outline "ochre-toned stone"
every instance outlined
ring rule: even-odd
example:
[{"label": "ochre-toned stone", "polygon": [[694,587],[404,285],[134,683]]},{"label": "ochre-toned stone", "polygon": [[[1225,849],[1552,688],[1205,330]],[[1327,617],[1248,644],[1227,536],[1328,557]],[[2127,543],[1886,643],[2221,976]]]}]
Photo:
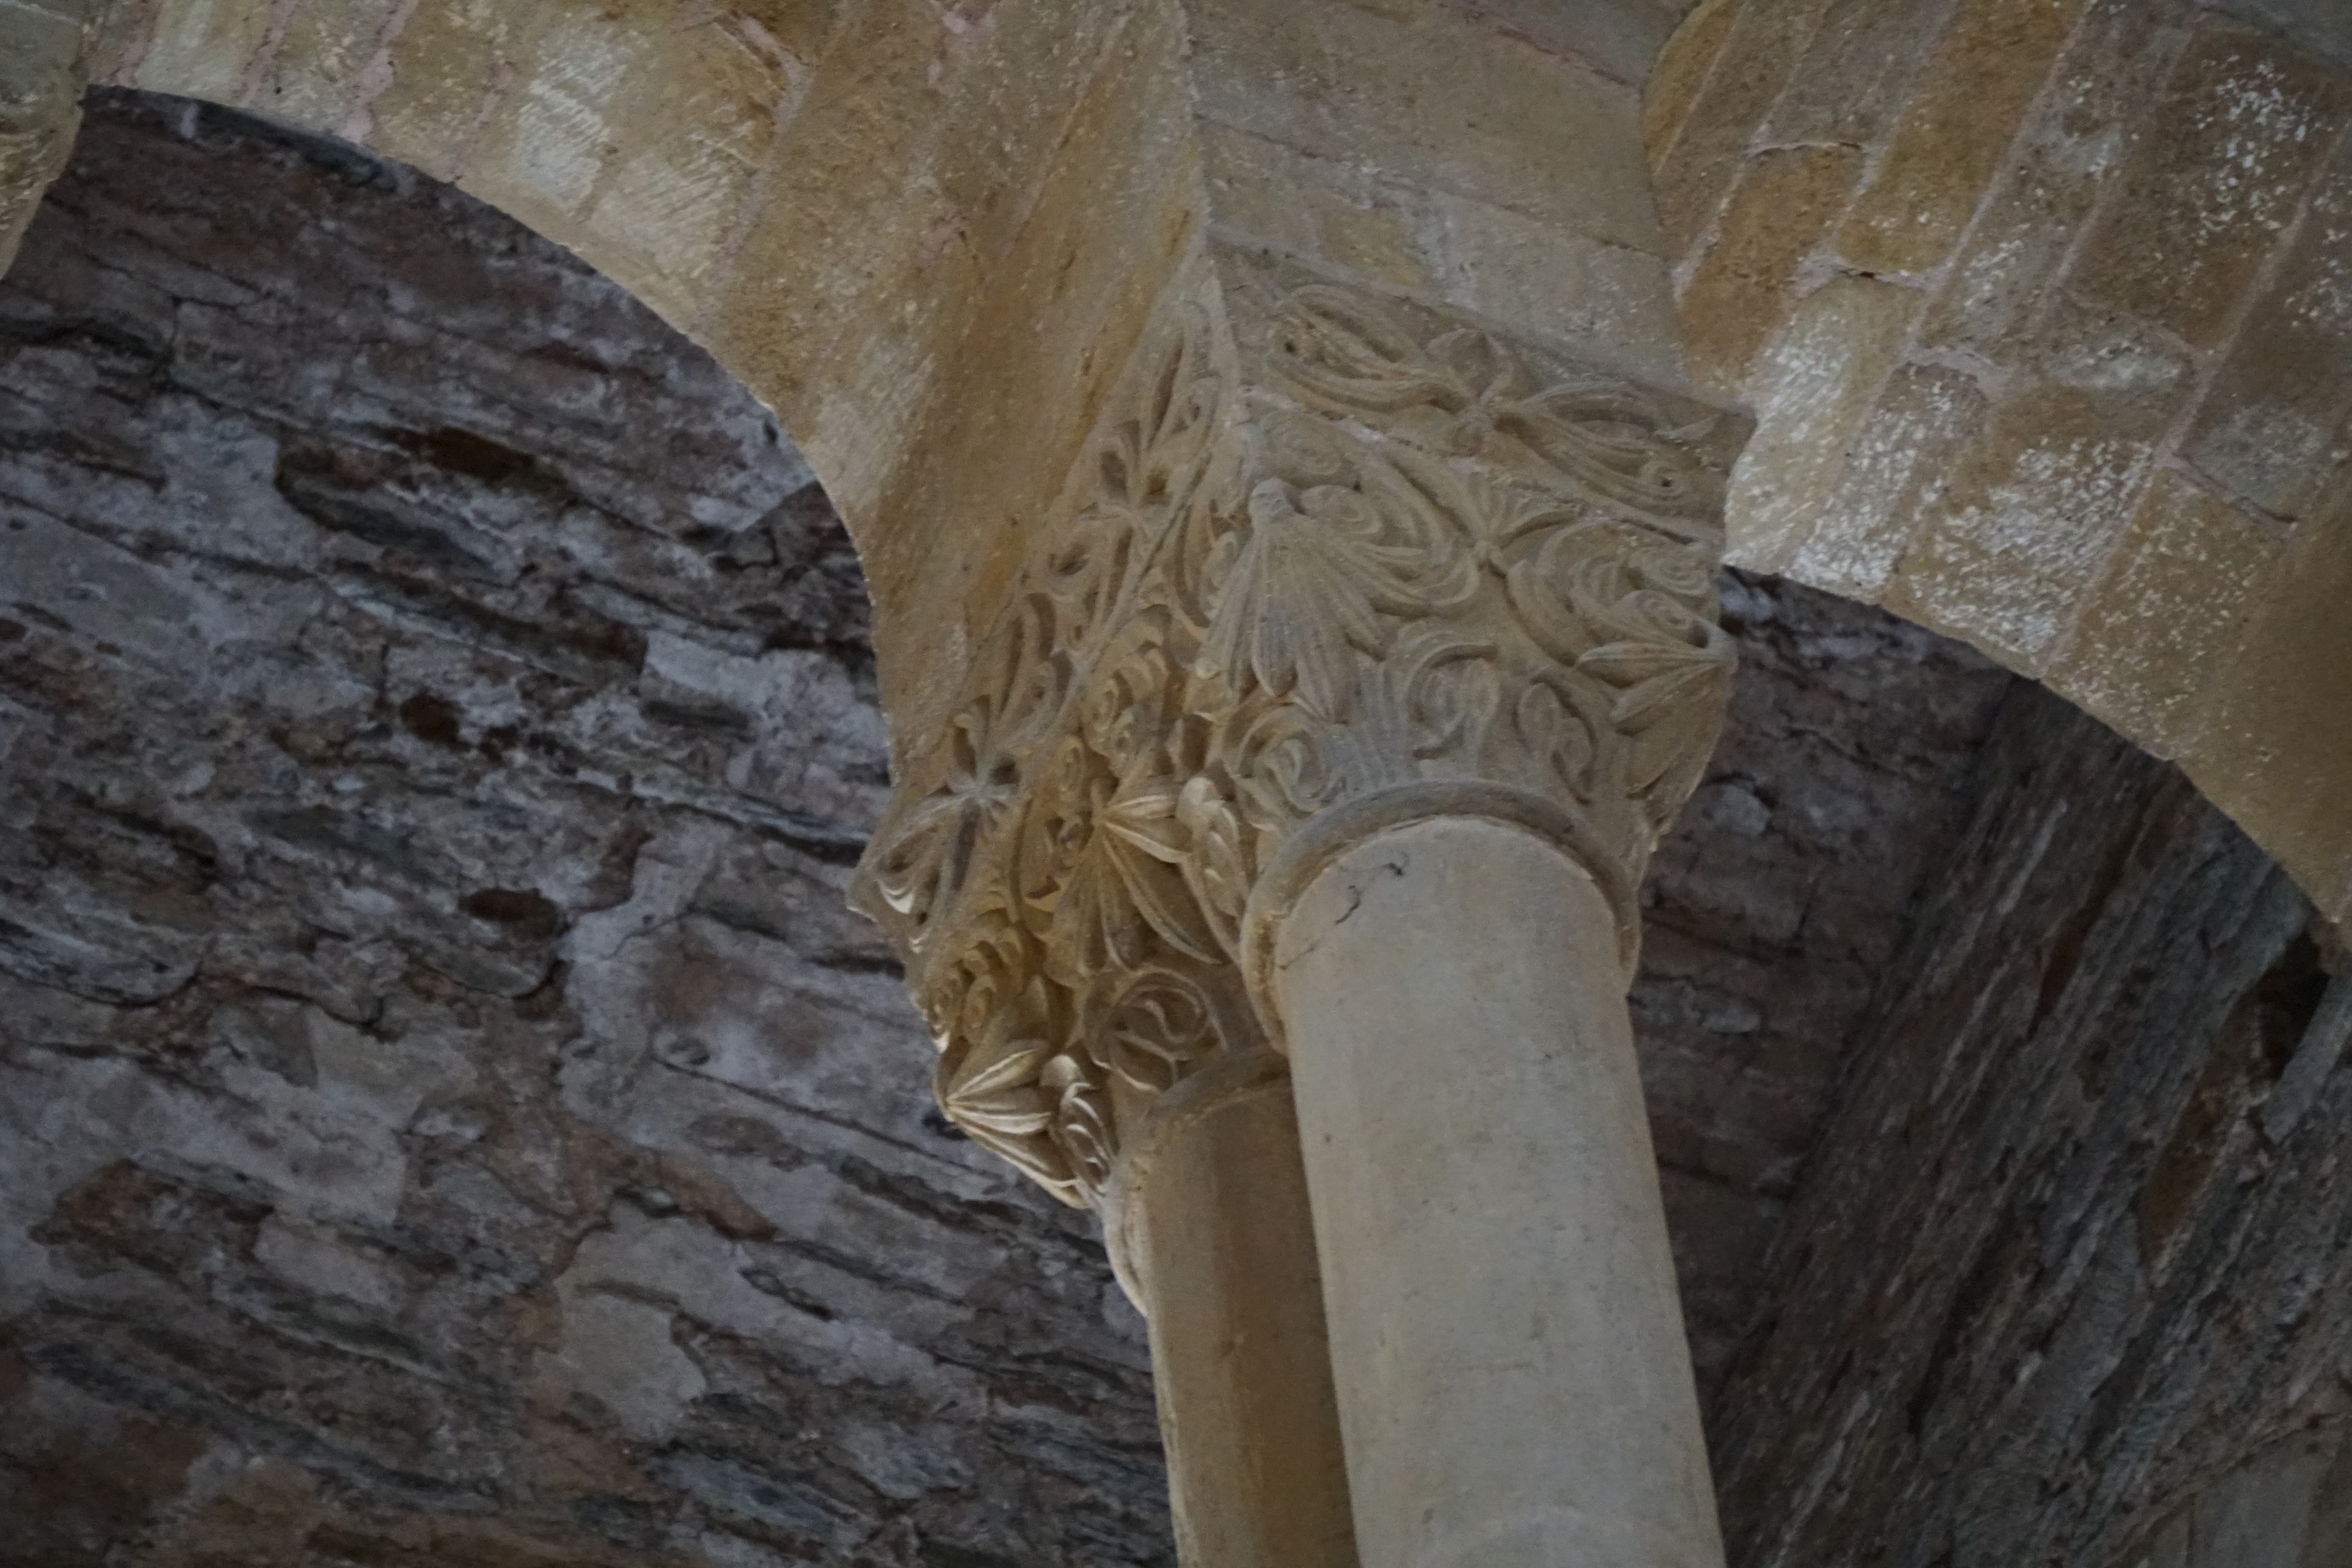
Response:
[{"label": "ochre-toned stone", "polygon": [[2188,38],[2184,0],[2095,0],[2059,59],[2035,110],[2013,144],[2007,165],[1982,205],[1921,327],[1924,344],[1958,346],[2005,365],[2018,362],[2051,287],[2128,142],[2136,118],[2147,112],[2157,84]]},{"label": "ochre-toned stone", "polygon": [[[922,371],[953,342],[962,316],[947,320],[947,283],[973,287],[977,264],[953,246],[957,216],[917,178],[937,135],[931,73],[941,62],[943,29],[918,0],[884,0],[850,12],[831,41],[845,69],[818,68],[791,127],[764,204],[740,241],[731,277],[704,316],[697,334],[766,401],[784,413],[835,501],[860,538],[872,576],[882,546],[867,528],[924,391]],[[926,288],[879,317],[868,308],[883,280],[925,275]],[[933,267],[913,267],[922,250]]]},{"label": "ochre-toned stone", "polygon": [[2323,68],[2266,36],[2209,20],[2198,33],[2146,117],[2115,189],[2068,275],[2074,289],[2169,329],[2195,347],[2214,348],[2303,200],[2305,188],[2344,125],[2352,92]]},{"label": "ochre-toned stone", "polygon": [[1724,47],[1747,0],[1703,0],[1668,41],[1650,78],[1643,101],[1643,135],[1654,173],[1665,163],[1693,105],[1722,56]]},{"label": "ochre-toned stone", "polygon": [[1529,331],[1549,335],[1610,360],[1636,374],[1671,383],[1682,381],[1685,368],[1666,263],[1653,252],[1592,240],[1506,207],[1438,192],[1430,198],[1434,214],[1431,248],[1440,275],[1438,297],[1489,317],[1523,323]]},{"label": "ochre-toned stone", "polygon": [[1954,468],[1948,491],[1931,510],[1884,600],[1890,608],[1970,643],[2024,673],[2039,674],[2044,656],[2133,510],[2153,455],[2147,440],[2117,431],[2095,396],[2074,387],[2050,386],[2019,395],[1996,411],[1983,437]]},{"label": "ochre-toned stone", "polygon": [[744,209],[762,186],[775,142],[806,78],[805,68],[778,55],[758,36],[710,23],[655,34],[659,51],[637,69],[629,94],[616,105],[614,139],[621,149],[606,165],[581,220],[581,232],[611,274],[678,326],[690,327],[698,317]]},{"label": "ochre-toned stone", "polygon": [[[2343,608],[2352,601],[2352,497],[2339,497],[2333,515],[2307,525],[2252,587],[2253,620],[2236,654],[2211,678],[2209,716],[2181,764],[2199,786],[2277,857],[2314,896],[2341,901],[2352,888],[2352,817],[2346,783],[2352,771],[2352,617]],[[2340,922],[2352,915],[2352,907],[2339,901],[2326,911]]]},{"label": "ochre-toned stone", "polygon": [[1754,135],[1798,68],[1814,27],[1828,0],[1744,0],[1722,43],[1715,68],[1708,73],[1670,147],[1652,152],[1656,164],[1656,200],[1669,260],[1679,265],[1711,232],[1721,201],[1738,174]]},{"label": "ochre-toned stone", "polygon": [[[144,68],[328,132],[372,131],[380,108],[476,189],[583,251],[677,321],[696,321],[803,438],[867,549],[886,695],[927,788],[988,719],[948,726],[974,653],[1036,605],[1086,590],[1084,554],[1038,549],[1077,497],[1150,509],[1189,468],[1129,463],[1202,382],[1240,389],[1217,428],[1236,472],[1269,476],[1197,512],[1271,581],[1282,543],[1332,545],[1349,495],[1470,494],[1437,507],[1478,539],[1444,606],[1494,601],[1507,550],[1464,455],[1594,406],[1631,411],[1570,432],[1590,489],[1660,499],[1689,475],[1674,464],[1618,467],[1631,428],[1676,442],[1730,428],[1718,413],[1654,429],[1656,387],[1621,378],[1675,363],[1633,111],[1643,7],[1343,0],[894,0],[775,10],[776,29],[718,3],[551,0],[493,41],[486,26],[438,57],[412,9],[341,0],[164,3]],[[1694,299],[1722,324],[1722,376],[1753,375],[1767,425],[1734,500],[1740,558],[1874,585],[1902,552],[1890,599],[2028,670],[2081,651],[2084,682],[2126,671],[2151,727],[2192,707],[2187,652],[2134,615],[2180,596],[2179,563],[2227,556],[2243,517],[2145,493],[2198,469],[2294,517],[2319,517],[2338,478],[2347,380],[2336,325],[2264,345],[2335,317],[2329,274],[2282,243],[2350,100],[2332,69],[2275,37],[2207,19],[2166,96],[2074,126],[2072,83],[2112,57],[2134,17],[2105,9],[2072,49],[1953,284],[1957,342],[1916,339],[1920,294],[1882,280],[1804,265],[1834,204],[1721,197],[1759,138],[1776,169],[1875,172],[1845,259],[1927,286],[1969,217],[2063,30],[2065,0],[1751,0],[1706,17],[1712,64],[1683,84],[1665,186],[1676,231],[1718,242],[1694,267]],[[2340,534],[2306,523],[2286,579],[2249,597],[2262,611],[2192,754],[2315,888],[2352,883],[2347,753],[2336,633],[2309,631],[2343,593]],[[1154,709],[1150,694],[1255,660],[1300,713],[1349,700],[1406,729],[1475,706],[1477,639],[1418,642],[1401,692],[1355,689],[1328,673],[1390,655],[1397,601],[1334,570],[1321,586],[1370,606],[1304,653],[1267,614],[1106,700],[1110,720],[1159,714],[1172,759],[1232,708]],[[1158,779],[1128,756],[1089,773],[1039,831],[1136,884],[1166,883],[1177,821],[1204,859],[1240,841],[1225,798],[1129,791]],[[1396,475],[1351,492],[1308,466],[1255,468],[1314,391],[1257,371],[1308,343],[1354,371],[1390,355],[1391,382],[1326,423],[1398,421]],[[1673,643],[1628,648],[1546,628],[1560,680],[1721,662],[1699,575],[1649,565],[1687,585]],[[622,1399],[638,1437],[665,1435],[701,1374],[636,1307],[586,1310],[659,1374]],[[1383,326],[1436,306],[1375,287],[1402,286],[1536,340],[1567,337],[1614,348],[1534,391],[1486,327],[1455,310],[1440,334]],[[1143,664],[1195,631],[1173,591],[1118,627]],[[1672,685],[1580,692],[1592,733],[1668,710]],[[1139,894],[1122,917],[1199,961],[1213,944],[1171,900]],[[1455,1498],[1421,1482],[1367,1499],[1402,1542]],[[1216,366],[1137,355],[1188,311],[1215,324]],[[1574,723],[1532,686],[1508,712],[1520,740],[1549,733],[1575,767]],[[1057,1055],[1107,1096],[1154,1093],[1157,1068]],[[1157,555],[1137,551],[1223,591],[1234,552]],[[2184,451],[2173,451],[2192,381],[2232,353]],[[1025,881],[989,910],[1028,920],[1066,890]],[[1232,327],[1306,298],[1279,350]],[[1065,1082],[1035,1077],[997,1121],[1017,1128]],[[2225,339],[2279,261],[2279,287],[2236,350]],[[1417,769],[1454,740],[1417,736],[1381,765]],[[1528,1457],[1481,1430],[1439,1456]],[[1654,821],[1612,831],[1610,857],[1639,856]],[[1641,753],[1696,768],[1695,729]],[[1074,1150],[1088,1136],[1066,1096],[1053,1105]],[[194,613],[163,601],[129,642]],[[646,646],[646,680],[671,679],[676,651]],[[1067,963],[1080,938],[1021,927]],[[1486,1415],[1439,1376],[1453,1422]],[[592,1355],[550,1391],[590,1395]],[[1011,1029],[1004,996],[972,1016]],[[483,22],[488,0],[432,10]],[[77,548],[45,519],[44,550]]]},{"label": "ochre-toned stone", "polygon": [[662,36],[647,24],[669,10],[662,0],[618,0],[604,11],[548,19],[542,26],[542,45],[518,59],[511,86],[501,98],[459,183],[466,189],[564,243],[578,245],[582,222],[605,170],[646,127],[628,117],[649,94],[661,57]]},{"label": "ochre-toned stone", "polygon": [[1286,250],[1321,256],[1352,273],[1393,287],[1435,292],[1443,286],[1437,265],[1428,251],[1433,217],[1427,192],[1382,181],[1360,165],[1316,158],[1276,141],[1208,120],[1199,125],[1207,193],[1220,225]]},{"label": "ochre-toned stone", "polygon": [[[1909,99],[1948,15],[1945,4],[1889,4],[1885,0],[1829,0],[1805,44],[1805,61],[1764,122],[1759,143],[1767,147],[1832,141],[1867,146],[1883,139]],[[1801,18],[1783,2],[1777,9],[1786,23]]]},{"label": "ochre-toned stone", "polygon": [[2324,510],[2352,481],[2352,141],[2348,141],[2309,208],[2285,262],[2241,329],[2185,440],[2183,455],[2204,474],[2256,508],[2290,520],[2310,517]]},{"label": "ochre-toned stone", "polygon": [[[902,737],[939,734],[966,669],[963,660],[940,657],[947,628],[976,643],[1006,611],[1013,575],[1055,515],[1062,492],[1115,383],[1130,371],[1129,356],[1190,255],[1200,224],[1198,163],[1186,140],[1188,100],[1177,61],[1182,37],[1170,13],[1145,9],[1125,18],[1106,60],[1065,124],[1039,126],[1058,135],[1059,156],[1010,251],[974,290],[961,339],[937,367],[917,437],[877,514],[891,533],[878,538],[870,556],[884,681]],[[936,266],[971,265],[951,253]],[[905,285],[912,294],[923,279],[919,270]]]},{"label": "ochre-toned stone", "polygon": [[164,8],[144,52],[133,85],[227,103],[240,102],[253,62],[266,44],[273,0],[183,0]]},{"label": "ochre-toned stone", "polygon": [[438,178],[452,178],[478,139],[485,117],[512,83],[520,47],[541,36],[530,19],[493,0],[452,0],[446,5],[420,5],[392,41],[387,64],[389,79],[366,105],[367,144]]},{"label": "ochre-toned stone", "polygon": [[2103,579],[2092,591],[2049,672],[2050,685],[2160,757],[2175,757],[2193,747],[2200,712],[2200,695],[2233,657],[2257,601],[2253,597],[2279,548],[2279,529],[2242,513],[2189,473],[2158,469]]},{"label": "ochre-toned stone", "polygon": [[78,16],[14,4],[0,13],[0,271],[7,267],[48,185],[66,166],[79,123],[79,102],[91,63],[91,32]]},{"label": "ochre-toned stone", "polygon": [[1727,505],[1727,556],[1734,563],[1760,571],[1780,571],[1811,528],[1844,465],[1848,444],[1894,364],[1921,300],[1916,291],[1875,280],[1839,276],[1807,298],[1750,379],[1748,392],[1758,412],[1758,431],[1737,471]]},{"label": "ochre-toned stone", "polygon": [[1869,272],[1924,273],[1943,260],[1967,224],[2044,77],[2053,57],[2075,25],[2084,0],[1964,0],[1927,65],[1836,246],[1842,261]]},{"label": "ochre-toned stone", "polygon": [[1568,6],[1552,0],[1477,0],[1477,15],[1488,26],[1507,32],[1535,47],[1570,57],[1610,78],[1639,87],[1649,79],[1666,40],[1695,0],[1584,0]]},{"label": "ochre-toned stone", "polygon": [[1680,297],[1680,310],[1692,376],[1700,383],[1732,395],[1742,390],[1755,353],[1793,306],[1801,264],[1843,214],[1864,163],[1860,149],[1833,145],[1770,150],[1749,159],[1725,208],[1716,238]]},{"label": "ochre-toned stone", "polygon": [[937,112],[950,130],[939,144],[936,168],[927,176],[957,220],[954,246],[969,254],[983,273],[993,273],[1020,243],[1048,185],[1138,156],[1130,146],[1081,141],[1108,133],[1109,122],[1097,99],[1114,77],[1139,89],[1139,73],[1164,57],[1158,40],[1180,16],[1171,7],[1120,7],[1058,3],[992,7],[984,25],[960,35],[951,26],[941,34],[940,68],[929,85],[941,100]]},{"label": "ochre-toned stone", "polygon": [[758,29],[786,56],[811,64],[824,52],[835,26],[854,0],[729,0],[724,11]]},{"label": "ochre-toned stone", "polygon": [[[1339,0],[1191,0],[1189,21],[1200,113],[1320,158],[1370,163],[1392,179],[1522,212],[1588,238],[1658,253],[1662,249],[1640,139],[1639,90],[1485,27],[1439,0],[1393,0],[1371,8]],[[1479,91],[1460,97],[1424,90],[1428,81],[1478,80]]]},{"label": "ochre-toned stone", "polygon": [[394,7],[392,0],[307,0],[290,12],[256,73],[250,106],[255,111],[291,123],[344,126],[359,94],[361,75],[375,54],[380,35]]}]

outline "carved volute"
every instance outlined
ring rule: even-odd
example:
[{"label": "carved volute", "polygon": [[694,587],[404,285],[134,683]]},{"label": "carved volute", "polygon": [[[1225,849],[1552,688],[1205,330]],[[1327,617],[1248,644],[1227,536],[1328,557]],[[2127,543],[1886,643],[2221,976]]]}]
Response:
[{"label": "carved volute", "polygon": [[1635,935],[1633,892],[1655,839],[1697,780],[1714,740],[1734,660],[1713,597],[1724,475],[1745,431],[1738,416],[1438,310],[1230,249],[1201,256],[1163,305],[970,675],[953,725],[918,756],[860,874],[860,903],[893,932],[940,1049],[939,1097],[954,1121],[1072,1204],[1102,1204],[1122,1139],[1157,1096],[1211,1058],[1279,1047],[1257,973],[1286,902],[1330,854],[1382,828],[1439,814],[1498,818],[1555,841],[1589,871],[1616,908],[1628,959]]}]

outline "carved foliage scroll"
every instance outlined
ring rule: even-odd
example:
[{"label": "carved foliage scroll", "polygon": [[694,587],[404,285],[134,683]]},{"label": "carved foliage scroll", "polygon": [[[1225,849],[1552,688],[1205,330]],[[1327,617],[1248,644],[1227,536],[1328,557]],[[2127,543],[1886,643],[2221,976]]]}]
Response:
[{"label": "carved foliage scroll", "polygon": [[1285,840],[1322,810],[1395,787],[1456,779],[1523,790],[1574,813],[1585,841],[1634,871],[1705,766],[1732,666],[1711,598],[1726,443],[1711,411],[1579,366],[1561,367],[1435,312],[1315,281],[1286,287],[1261,280],[1180,302],[1155,332],[1090,453],[1062,525],[1040,548],[976,665],[959,715],[887,821],[862,877],[863,899],[908,954],[910,982],[940,1045],[940,1097],[959,1124],[1071,1202],[1098,1199],[1125,1125],[1209,1056],[1262,1043],[1235,964],[1251,887]]}]

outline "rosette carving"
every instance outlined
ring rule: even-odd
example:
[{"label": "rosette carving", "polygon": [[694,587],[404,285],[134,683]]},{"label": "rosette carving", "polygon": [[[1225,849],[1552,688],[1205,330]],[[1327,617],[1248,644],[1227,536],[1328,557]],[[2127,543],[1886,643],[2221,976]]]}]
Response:
[{"label": "rosette carving", "polygon": [[1229,261],[1223,277],[1163,313],[1099,429],[1064,508],[972,665],[963,705],[895,803],[861,875],[862,904],[894,930],[941,1052],[938,1087],[950,1117],[1071,1202],[1099,1202],[1121,1137],[1157,1096],[1209,1059],[1268,1046],[1244,978],[1254,896],[1323,822],[1378,822],[1381,801],[1445,800],[1449,788],[1528,804],[1626,905],[1650,849],[1706,766],[1733,667],[1713,598],[1723,476],[1741,433],[1727,414],[1498,338],[1454,317],[1312,279],[1294,287]]}]

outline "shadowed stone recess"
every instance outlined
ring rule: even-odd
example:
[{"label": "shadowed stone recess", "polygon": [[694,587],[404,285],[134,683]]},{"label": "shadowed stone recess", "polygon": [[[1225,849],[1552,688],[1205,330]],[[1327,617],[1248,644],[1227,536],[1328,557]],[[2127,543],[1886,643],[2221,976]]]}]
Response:
[{"label": "shadowed stone recess", "polygon": [[2285,873],[2181,778],[2043,690],[2020,685],[1980,758],[1973,817],[1945,873],[1923,886],[1900,951],[1884,970],[1837,1112],[1819,1134],[1763,1292],[1767,1312],[1717,1400],[1716,1456],[1732,1562],[1750,1568],[1850,1563],[2210,1568],[2332,1568],[2352,1542],[2352,1182],[2341,1156],[2352,1126],[2352,1074],[2343,1071],[2352,974]]}]

